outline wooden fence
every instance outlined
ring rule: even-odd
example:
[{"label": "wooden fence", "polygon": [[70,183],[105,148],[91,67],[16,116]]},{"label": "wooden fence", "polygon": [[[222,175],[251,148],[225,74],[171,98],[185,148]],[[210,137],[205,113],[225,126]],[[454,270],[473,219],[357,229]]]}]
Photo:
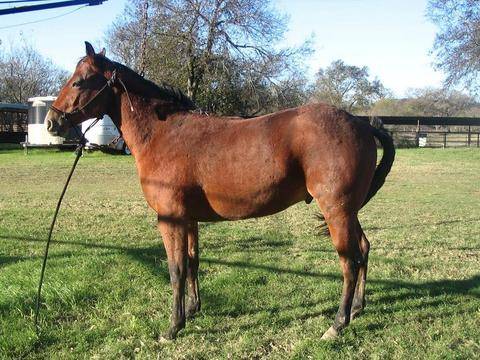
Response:
[{"label": "wooden fence", "polygon": [[[468,147],[480,147],[480,118],[462,117],[431,117],[409,116],[380,116],[386,129],[392,134],[396,146],[399,147]],[[371,119],[367,116],[358,116],[367,121]]]}]

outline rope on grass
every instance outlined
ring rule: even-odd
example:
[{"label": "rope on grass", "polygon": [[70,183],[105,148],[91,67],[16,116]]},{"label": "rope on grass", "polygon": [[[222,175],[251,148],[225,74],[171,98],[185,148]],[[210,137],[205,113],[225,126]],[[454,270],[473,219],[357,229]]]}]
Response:
[{"label": "rope on grass", "polygon": [[38,318],[40,309],[41,293],[45,271],[48,255],[50,245],[53,231],[60,208],[63,199],[78,162],[82,154],[84,148],[86,144],[86,140],[85,135],[101,118],[97,118],[97,119],[93,121],[83,133],[84,134],[80,133],[76,127],[73,128],[81,135],[79,144],[76,150],[76,156],[73,164],[64,186],[57,204],[53,219],[50,227],[45,250],[43,260],[40,276],[37,293],[35,309],[35,314],[34,321],[37,334],[39,333]]}]

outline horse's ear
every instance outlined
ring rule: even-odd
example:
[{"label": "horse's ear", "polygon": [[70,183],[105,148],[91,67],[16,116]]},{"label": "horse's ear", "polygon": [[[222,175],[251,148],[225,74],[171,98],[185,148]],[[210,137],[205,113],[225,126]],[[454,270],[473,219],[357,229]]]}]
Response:
[{"label": "horse's ear", "polygon": [[85,43],[86,49],[86,55],[92,57],[96,54],[95,53],[93,46],[90,43],[86,41]]},{"label": "horse's ear", "polygon": [[105,57],[106,53],[106,49],[104,48],[102,48],[102,49],[99,54],[100,54],[100,55]]}]

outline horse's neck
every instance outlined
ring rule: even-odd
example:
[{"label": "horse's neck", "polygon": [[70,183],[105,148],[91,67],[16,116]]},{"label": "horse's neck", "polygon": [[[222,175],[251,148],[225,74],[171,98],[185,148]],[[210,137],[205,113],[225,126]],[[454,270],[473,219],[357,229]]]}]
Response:
[{"label": "horse's neck", "polygon": [[[113,114],[115,118],[115,122],[120,129],[122,135],[130,149],[134,155],[141,153],[143,149],[149,146],[149,143],[153,137],[157,138],[161,137],[162,130],[169,126],[166,117],[179,111],[175,105],[168,103],[162,104],[160,99],[142,94],[141,95],[136,91],[129,91],[129,89],[136,89],[136,84],[130,84],[125,81],[126,89],[120,93]],[[165,110],[161,112],[165,116],[164,120],[159,118],[159,110]]]},{"label": "horse's neck", "polygon": [[[119,122],[122,135],[129,147],[134,154],[140,152],[147,142],[154,130],[154,121],[152,117],[154,116],[154,107],[146,106],[135,94],[129,94],[130,100],[127,97],[126,93],[122,93],[119,106]],[[130,105],[130,101],[133,103]]]}]

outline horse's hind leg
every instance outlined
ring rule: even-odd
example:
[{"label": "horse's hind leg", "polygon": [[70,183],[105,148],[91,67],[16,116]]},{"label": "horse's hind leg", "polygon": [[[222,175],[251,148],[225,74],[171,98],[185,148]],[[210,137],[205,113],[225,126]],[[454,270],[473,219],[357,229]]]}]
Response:
[{"label": "horse's hind leg", "polygon": [[189,225],[188,230],[188,264],[187,273],[188,301],[186,307],[186,317],[189,318],[193,317],[200,310],[201,304],[199,290],[198,274],[199,260],[198,235],[198,224],[196,221],[192,221]]},{"label": "horse's hind leg", "polygon": [[342,294],[340,301],[340,305],[333,324],[323,335],[321,339],[331,339],[337,337],[339,332],[347,326],[350,321],[351,307],[354,296],[359,266],[362,260],[362,257],[359,246],[359,236],[357,224],[358,222],[356,214],[341,210],[334,213],[330,213],[326,218],[333,243],[339,255],[344,280]]},{"label": "horse's hind leg", "polygon": [[365,290],[367,274],[368,256],[370,248],[370,244],[363,231],[359,223],[358,228],[361,235],[360,244],[360,249],[363,259],[362,263],[360,264],[354,298],[353,300],[350,318],[352,320],[361,313],[365,306]]}]

